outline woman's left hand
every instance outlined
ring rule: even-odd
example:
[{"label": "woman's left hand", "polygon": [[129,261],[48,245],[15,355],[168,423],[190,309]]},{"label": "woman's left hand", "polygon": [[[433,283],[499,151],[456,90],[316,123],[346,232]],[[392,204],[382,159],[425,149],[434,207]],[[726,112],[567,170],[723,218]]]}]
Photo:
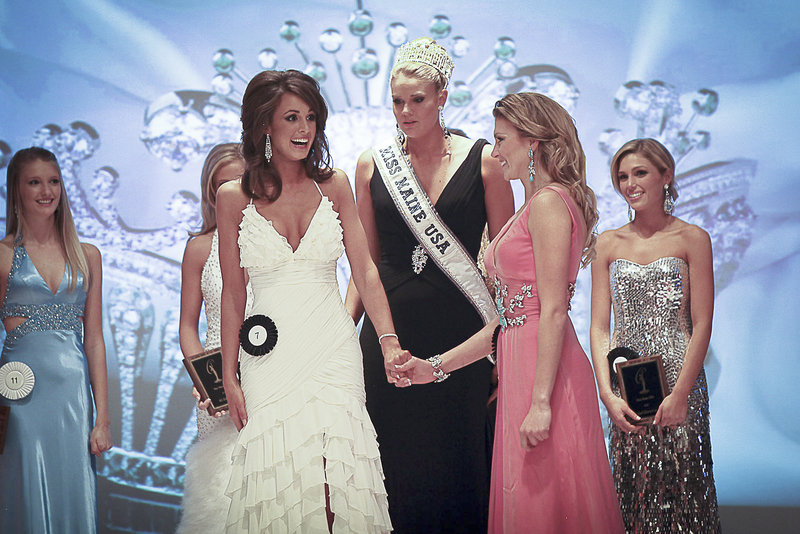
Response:
[{"label": "woman's left hand", "polygon": [[108,450],[112,447],[112,441],[110,433],[110,426],[107,424],[98,424],[92,430],[90,438],[90,446],[91,454],[98,456]]},{"label": "woman's left hand", "polygon": [[665,427],[672,427],[682,425],[686,419],[688,408],[688,397],[673,392],[666,396],[659,407],[652,423]]},{"label": "woman's left hand", "polygon": [[410,360],[411,354],[400,346],[399,341],[395,338],[388,338],[381,343],[381,348],[384,359],[384,365],[388,383],[395,384],[401,379],[405,377],[397,370],[398,366]]},{"label": "woman's left hand", "polygon": [[532,404],[528,413],[522,423],[520,430],[521,444],[523,449],[527,451],[531,450],[537,445],[548,438],[552,415],[549,403],[543,403],[541,404]]}]

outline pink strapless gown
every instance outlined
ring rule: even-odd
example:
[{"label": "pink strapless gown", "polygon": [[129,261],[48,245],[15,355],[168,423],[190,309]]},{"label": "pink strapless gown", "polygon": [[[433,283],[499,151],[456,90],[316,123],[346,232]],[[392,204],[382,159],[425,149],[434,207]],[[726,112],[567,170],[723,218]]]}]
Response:
[{"label": "pink strapless gown", "polygon": [[[624,530],[605,446],[592,367],[578,340],[571,322],[566,327],[561,358],[551,398],[552,419],[549,438],[527,453],[521,446],[519,428],[530,407],[537,357],[537,342],[539,311],[533,251],[527,224],[530,207],[529,201],[518,218],[511,220],[490,245],[485,256],[487,271],[495,280],[507,323],[498,340],[499,393],[491,481],[489,531],[494,534],[551,533],[620,533]],[[552,186],[566,203],[572,218],[570,257],[571,281],[577,276],[585,234],[577,207],[568,194]],[[570,297],[565,287],[564,299]]]}]

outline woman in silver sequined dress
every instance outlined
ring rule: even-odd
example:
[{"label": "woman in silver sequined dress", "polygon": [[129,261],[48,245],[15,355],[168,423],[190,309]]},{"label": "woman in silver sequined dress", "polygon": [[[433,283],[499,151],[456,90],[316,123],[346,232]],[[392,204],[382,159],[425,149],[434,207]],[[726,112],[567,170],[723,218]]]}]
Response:
[{"label": "woman in silver sequined dress", "polygon": [[[244,170],[244,162],[237,143],[225,143],[212,148],[205,161],[201,175],[203,225],[198,233],[192,236],[186,246],[182,264],[181,308],[180,319],[180,343],[183,354],[187,356],[203,352],[204,348],[210,349],[220,347],[220,301],[222,282],[218,252],[218,237],[215,211],[216,191],[223,183],[240,178]],[[224,493],[231,471],[231,454],[238,432],[228,416],[212,417],[206,411],[208,401],[199,404],[197,410],[198,438],[187,454],[182,517],[176,533],[210,532],[224,532],[225,520],[231,501]],[[198,325],[203,303],[205,307],[207,327],[205,345],[200,342]]]},{"label": "woman in silver sequined dress", "polygon": [[[673,199],[677,196],[674,186],[674,160],[666,148],[654,139],[636,139],[625,144],[612,159],[611,174],[613,185],[629,205],[631,222],[618,229],[604,232],[597,241],[597,256],[592,265],[592,300],[591,347],[600,395],[613,424],[610,431],[610,459],[627,532],[716,532],[720,530],[709,437],[708,390],[703,365],[710,339],[714,298],[713,262],[710,238],[704,230],[672,216]],[[640,419],[621,397],[616,379],[612,380],[606,353],[614,347],[629,347],[643,356],[661,355],[669,389],[651,424],[637,424]],[[614,331],[610,336],[610,309],[614,310]]]}]

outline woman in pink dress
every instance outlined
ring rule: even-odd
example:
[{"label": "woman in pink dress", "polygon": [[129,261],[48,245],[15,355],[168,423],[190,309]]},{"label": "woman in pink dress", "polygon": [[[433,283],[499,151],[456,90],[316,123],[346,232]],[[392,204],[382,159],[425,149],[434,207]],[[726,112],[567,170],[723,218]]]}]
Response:
[{"label": "woman in pink dress", "polygon": [[448,373],[482,357],[496,345],[500,383],[492,471],[489,532],[513,534],[523,532],[560,533],[620,533],[623,527],[605,448],[592,367],[579,343],[567,312],[579,268],[592,260],[595,237],[591,231],[597,219],[595,198],[585,179],[585,159],[573,121],[557,103],[538,93],[505,95],[495,106],[495,146],[492,155],[501,162],[506,179],[522,179],[526,202],[491,243],[485,256],[487,271],[494,281],[499,317],[460,346],[426,361],[414,358],[397,369],[405,375],[399,386],[447,379]]}]

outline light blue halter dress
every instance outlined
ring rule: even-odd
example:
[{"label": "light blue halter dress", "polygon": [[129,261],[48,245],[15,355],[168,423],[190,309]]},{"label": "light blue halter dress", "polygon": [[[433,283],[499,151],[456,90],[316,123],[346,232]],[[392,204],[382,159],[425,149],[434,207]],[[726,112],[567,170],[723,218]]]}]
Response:
[{"label": "light blue halter dress", "polygon": [[0,404],[11,407],[5,449],[0,458],[0,533],[94,533],[97,529],[96,477],[94,457],[90,455],[89,442],[93,419],[93,408],[86,357],[83,345],[82,322],[86,293],[83,277],[78,273],[76,289],[69,291],[69,278],[66,271],[54,295],[37,270],[21,243],[16,243],[5,296],[0,312],[0,318],[27,317],[26,321],[7,333],[0,359],[0,366],[13,361],[23,362],[33,370],[35,382],[32,392],[25,398],[12,400],[0,396]]}]

